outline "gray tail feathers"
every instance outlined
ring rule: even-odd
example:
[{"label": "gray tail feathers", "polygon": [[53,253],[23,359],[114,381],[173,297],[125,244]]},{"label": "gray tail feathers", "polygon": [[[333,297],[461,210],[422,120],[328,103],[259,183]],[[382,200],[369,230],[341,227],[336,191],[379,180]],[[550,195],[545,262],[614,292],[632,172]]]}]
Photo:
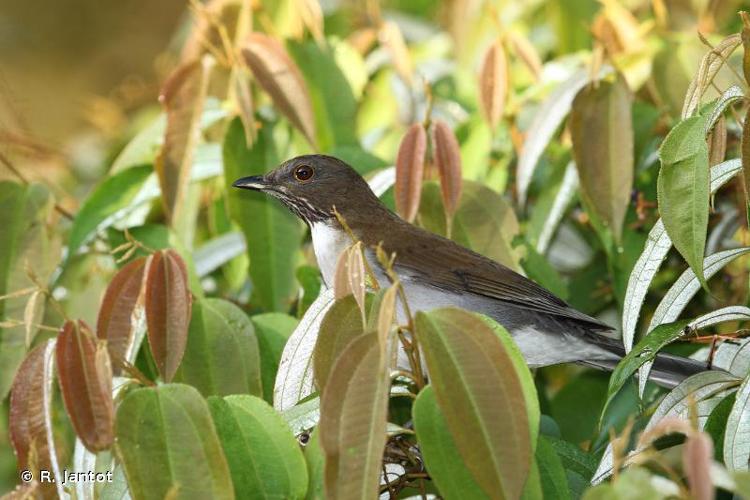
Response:
[{"label": "gray tail feathers", "polygon": [[[666,353],[658,353],[650,372],[649,380],[665,388],[672,389],[688,377],[711,369],[706,363],[672,354]],[[602,341],[596,340],[599,346],[621,359],[625,354],[624,348],[620,342],[612,338],[601,337]],[[614,369],[619,360],[586,360],[580,363],[609,371]]]}]

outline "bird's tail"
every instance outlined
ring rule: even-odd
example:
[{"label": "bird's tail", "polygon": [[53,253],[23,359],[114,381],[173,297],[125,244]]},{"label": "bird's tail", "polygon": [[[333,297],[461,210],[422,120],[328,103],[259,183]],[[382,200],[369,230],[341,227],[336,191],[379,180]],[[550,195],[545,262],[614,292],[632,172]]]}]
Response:
[{"label": "bird's tail", "polygon": [[[660,386],[671,389],[690,376],[712,369],[706,363],[668,353],[658,353],[650,372],[649,379]],[[621,359],[625,354],[624,346],[617,340],[601,336],[602,341],[597,341],[598,345]],[[610,371],[614,369],[619,360],[611,360],[596,360],[580,362],[583,364]]]}]

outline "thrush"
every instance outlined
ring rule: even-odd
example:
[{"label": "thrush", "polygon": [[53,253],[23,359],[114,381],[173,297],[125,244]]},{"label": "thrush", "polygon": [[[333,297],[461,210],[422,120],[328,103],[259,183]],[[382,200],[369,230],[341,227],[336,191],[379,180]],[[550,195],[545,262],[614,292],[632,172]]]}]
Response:
[{"label": "thrush", "polygon": [[[349,165],[333,156],[307,155],[290,159],[265,175],[240,178],[233,183],[234,187],[260,191],[278,199],[309,226],[316,258],[325,284],[332,287],[338,257],[352,242],[352,238],[336,216],[337,211],[355,237],[363,243],[366,257],[380,284],[389,281],[375,254],[375,247],[380,244],[388,254],[395,254],[393,269],[399,276],[411,311],[426,311],[443,306],[455,306],[487,315],[505,327],[512,336],[530,368],[574,362],[612,370],[626,352],[610,326],[575,309],[543,287],[499,263],[458,244],[407,222],[388,209],[372,191],[366,181]],[[673,387],[686,377],[707,369],[703,363],[660,352],[652,369],[651,379],[663,386]]]}]

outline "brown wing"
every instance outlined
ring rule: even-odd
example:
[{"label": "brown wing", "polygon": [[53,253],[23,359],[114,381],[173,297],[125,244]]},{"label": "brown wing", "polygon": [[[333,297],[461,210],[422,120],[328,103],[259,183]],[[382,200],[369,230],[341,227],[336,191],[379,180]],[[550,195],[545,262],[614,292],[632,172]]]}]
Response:
[{"label": "brown wing", "polygon": [[[460,291],[487,297],[542,314],[552,315],[584,323],[593,330],[612,330],[610,326],[574,309],[549,291],[525,277],[494,261],[461,246],[452,241],[420,229],[409,242],[400,242],[393,247],[402,248],[401,255],[397,252],[395,265],[400,271],[412,276],[426,280],[438,287],[452,291]],[[388,250],[388,238],[385,234],[384,245]]]}]

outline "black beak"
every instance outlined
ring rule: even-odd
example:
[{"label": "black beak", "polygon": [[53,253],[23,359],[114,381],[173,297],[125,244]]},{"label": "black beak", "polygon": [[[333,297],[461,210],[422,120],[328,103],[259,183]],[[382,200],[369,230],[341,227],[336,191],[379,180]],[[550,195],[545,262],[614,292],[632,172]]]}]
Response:
[{"label": "black beak", "polygon": [[247,176],[249,177],[244,177],[237,180],[232,184],[233,187],[246,189],[253,190],[262,190],[266,189],[269,185],[263,176]]}]

